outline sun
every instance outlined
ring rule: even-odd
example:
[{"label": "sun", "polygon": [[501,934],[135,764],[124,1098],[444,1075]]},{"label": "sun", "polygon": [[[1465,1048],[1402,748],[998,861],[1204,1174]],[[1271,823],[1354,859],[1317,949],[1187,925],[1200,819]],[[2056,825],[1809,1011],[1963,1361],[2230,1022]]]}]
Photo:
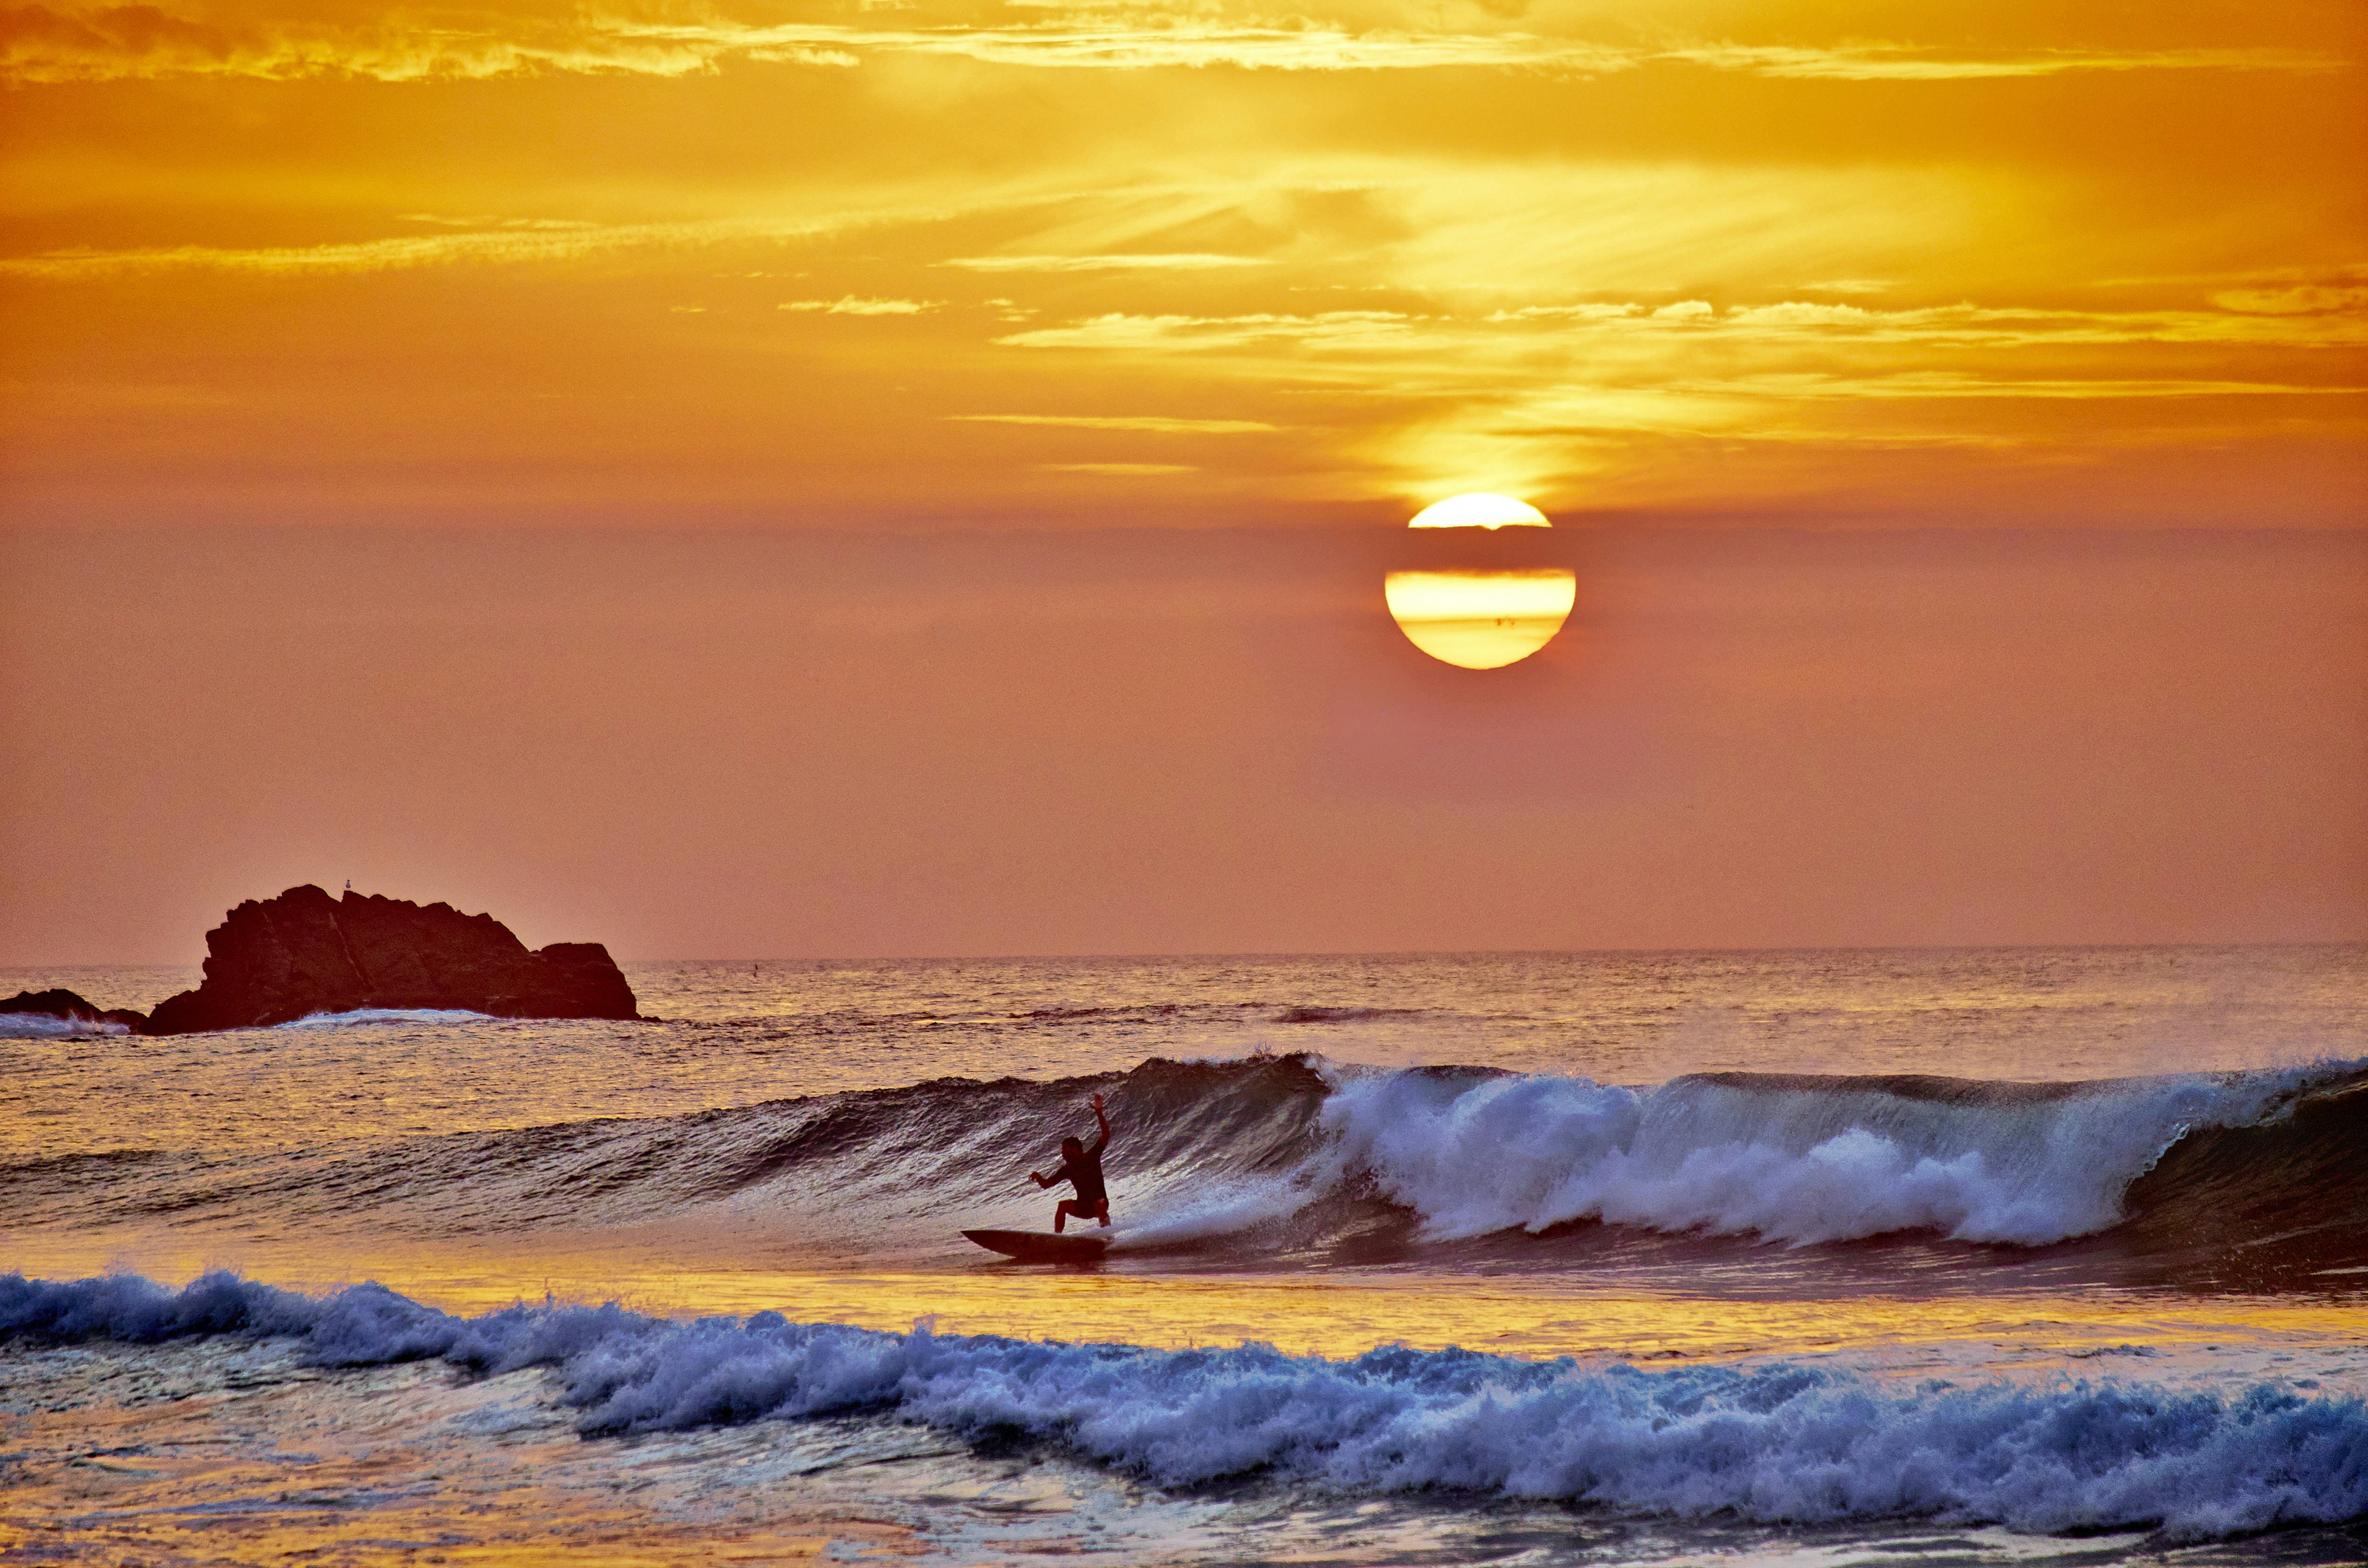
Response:
[{"label": "sun", "polygon": [[[1469,669],[1496,669],[1521,661],[1546,646],[1558,634],[1576,604],[1576,574],[1560,567],[1493,568],[1474,563],[1448,569],[1392,571],[1386,574],[1383,597],[1394,620],[1417,649],[1444,663]],[[1499,494],[1478,493],[1457,495],[1426,507],[1410,521],[1409,528],[1495,530],[1505,528],[1552,528],[1544,515],[1523,502]],[[1484,558],[1489,551],[1481,545],[1474,553]]]},{"label": "sun", "polygon": [[1408,527],[1417,528],[1482,528],[1492,531],[1504,527],[1552,527],[1547,517],[1534,507],[1511,497],[1489,493],[1472,493],[1455,495],[1425,507],[1410,520]]}]

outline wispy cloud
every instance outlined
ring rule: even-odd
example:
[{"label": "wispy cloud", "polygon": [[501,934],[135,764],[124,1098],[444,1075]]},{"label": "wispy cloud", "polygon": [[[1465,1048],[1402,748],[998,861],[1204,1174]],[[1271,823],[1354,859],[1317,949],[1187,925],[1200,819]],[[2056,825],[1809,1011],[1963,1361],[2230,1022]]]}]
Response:
[{"label": "wispy cloud", "polygon": [[77,248],[0,260],[0,270],[18,276],[66,279],[107,273],[174,269],[245,270],[297,274],[371,271],[470,262],[513,262],[570,259],[602,250],[670,242],[683,235],[684,225],[598,225],[586,223],[558,229],[504,229],[292,246],[232,247],[192,245],[102,250]]},{"label": "wispy cloud", "polygon": [[1215,269],[1270,265],[1262,258],[1205,253],[1076,256],[988,256],[951,258],[938,265],[985,272],[1073,272]]},{"label": "wispy cloud", "polygon": [[[779,244],[903,223],[925,222],[1000,205],[989,197],[963,204],[847,210],[794,220],[732,219],[681,222],[609,223],[543,219],[441,219],[424,214],[405,215],[404,222],[433,222],[447,232],[313,244],[237,247],[190,245],[104,249],[79,247],[0,259],[0,274],[65,281],[120,273],[178,270],[250,271],[290,275],[354,273],[455,265],[512,265],[568,261],[597,255],[637,251],[666,252],[742,244]],[[842,301],[814,301],[783,308],[826,309]],[[464,229],[456,225],[474,222],[488,226]]]},{"label": "wispy cloud", "polygon": [[1238,434],[1275,432],[1282,427],[1260,421],[1144,416],[1055,415],[958,415],[945,416],[953,421],[1170,434]]},{"label": "wispy cloud", "polygon": [[1998,348],[2047,345],[2216,344],[2311,347],[2368,345],[2368,290],[2348,304],[2331,289],[2309,295],[2310,307],[2113,312],[1958,305],[1885,311],[1827,301],[1786,301],[1721,309],[1699,299],[1671,302],[1605,301],[1521,307],[1479,317],[1358,311],[1294,314],[1256,313],[1224,316],[1111,312],[998,337],[1000,345],[1033,348],[1214,350],[1261,343],[1341,349],[1425,350],[1444,343],[1473,344],[1487,339],[1535,348],[1556,342],[1668,340],[1782,344],[1836,342]]},{"label": "wispy cloud", "polygon": [[1650,57],[1636,51],[1583,40],[1546,38],[1519,33],[1484,34],[1387,30],[1359,31],[1313,21],[1288,27],[1239,25],[1173,13],[1132,22],[1060,20],[1022,27],[957,27],[893,29],[801,24],[753,26],[723,21],[689,24],[607,24],[619,38],[709,53],[711,58],[793,58],[801,51],[938,55],[1019,67],[1118,70],[1229,66],[1255,70],[1345,72],[1446,68],[1513,68],[1591,75],[1634,69]]},{"label": "wispy cloud", "polygon": [[189,75],[287,80],[342,76],[393,82],[479,79],[550,73],[679,76],[712,69],[726,55],[849,68],[860,62],[845,51],[780,41],[718,48],[714,42],[666,37],[601,21],[550,20],[498,13],[462,14],[427,27],[401,17],[358,27],[295,19],[221,21],[179,16],[152,5],[56,7],[34,5],[0,10],[0,80],[21,85]]},{"label": "wispy cloud", "polygon": [[2048,49],[1981,53],[1906,43],[1869,42],[1830,47],[1765,46],[1727,43],[1665,48],[1650,58],[1720,70],[1783,78],[1861,81],[1930,81],[2047,76],[2075,73],[2160,71],[2323,72],[2344,69],[2342,60],[2300,51],[2272,48],[2221,48],[2122,51]]},{"label": "wispy cloud", "polygon": [[894,28],[800,23],[757,25],[720,17],[694,22],[653,22],[598,17],[544,19],[493,12],[440,16],[433,27],[401,17],[359,28],[303,20],[224,22],[185,17],[148,5],[56,7],[36,5],[0,10],[0,81],[32,84],[180,75],[222,75],[280,81],[337,75],[401,82],[562,73],[685,76],[736,62],[847,68],[873,54],[930,55],[1025,67],[1119,70],[1230,66],[1249,70],[1358,72],[1485,68],[1590,76],[1665,64],[1770,76],[1835,80],[1941,80],[2146,71],[2319,72],[2344,68],[2340,59],[2276,48],[1964,51],[1885,40],[1821,47],[1713,42],[1645,47],[1532,33],[1364,29],[1312,20],[1291,26],[1249,25],[1159,6],[1120,17],[1060,16],[1025,26]]},{"label": "wispy cloud", "polygon": [[835,301],[811,300],[783,302],[779,307],[781,311],[864,316],[916,315],[939,309],[944,302],[899,299],[862,298],[849,295]]},{"label": "wispy cloud", "polygon": [[2368,387],[2201,379],[2160,379],[1985,376],[1957,372],[1906,370],[1885,375],[1776,375],[1670,383],[1671,392],[1783,399],[1853,398],[1891,400],[1940,398],[2069,399],[2355,396],[2368,392]]},{"label": "wispy cloud", "polygon": [[1309,314],[1255,313],[1229,316],[1147,315],[1110,312],[1059,327],[1042,328],[999,337],[996,343],[1024,347],[1212,349],[1259,342],[1367,344],[1378,338],[1404,338],[1411,318],[1400,312],[1344,311]]},{"label": "wispy cloud", "polygon": [[2212,301],[2225,309],[2248,313],[2283,315],[2320,314],[2368,310],[2368,285],[2318,283],[2230,290],[2213,294]]},{"label": "wispy cloud", "polygon": [[[1610,300],[1551,304],[1483,313],[1372,312],[1210,315],[1107,313],[996,338],[1018,351],[1103,354],[1140,373],[1158,374],[1161,360],[1189,355],[1196,385],[1216,381],[1361,403],[1374,412],[1337,422],[1371,432],[1353,449],[1376,469],[1419,477],[1416,489],[1560,485],[1637,438],[1741,442],[1771,450],[1816,447],[1981,449],[2004,454],[2160,440],[2157,420],[2118,418],[2112,431],[2064,434],[2015,405],[2179,403],[2273,399],[2302,404],[2283,421],[2350,421],[2364,389],[2322,355],[2327,347],[2368,345],[2368,312],[2259,312],[2206,309],[2112,312],[1957,305],[1883,311],[1825,300],[1740,305]],[[2192,346],[2225,350],[2198,359]]]}]

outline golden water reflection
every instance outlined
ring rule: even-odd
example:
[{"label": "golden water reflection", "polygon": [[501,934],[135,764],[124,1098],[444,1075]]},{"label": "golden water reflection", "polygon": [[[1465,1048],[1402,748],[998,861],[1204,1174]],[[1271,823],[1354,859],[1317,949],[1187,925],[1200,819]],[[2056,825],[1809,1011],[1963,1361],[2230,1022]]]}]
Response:
[{"label": "golden water reflection", "polygon": [[[368,1278],[442,1311],[472,1315],[525,1301],[620,1304],[648,1315],[678,1318],[777,1311],[792,1321],[840,1323],[899,1333],[926,1322],[935,1332],[1183,1348],[1263,1342],[1289,1353],[1348,1358],[1388,1343],[1429,1349],[1454,1346],[1517,1358],[1650,1361],[1901,1349],[1900,1370],[1911,1370],[1952,1346],[1980,1346],[1986,1369],[2005,1370],[2135,1343],[2163,1348],[2277,1339],[2368,1341],[2368,1302],[2217,1296],[2192,1298],[2120,1290],[1930,1296],[1861,1295],[1816,1299],[1742,1299],[1586,1286],[1563,1276],[1406,1274],[1331,1269],[1320,1276],[1148,1274],[983,1263],[975,1267],[903,1271],[635,1263],[598,1250],[522,1252],[447,1246],[358,1254],[278,1248],[141,1255],[136,1271],[173,1284],[232,1262],[250,1277],[317,1294]],[[103,1271],[125,1254],[74,1247],[8,1261],[28,1275],[63,1279]]]}]

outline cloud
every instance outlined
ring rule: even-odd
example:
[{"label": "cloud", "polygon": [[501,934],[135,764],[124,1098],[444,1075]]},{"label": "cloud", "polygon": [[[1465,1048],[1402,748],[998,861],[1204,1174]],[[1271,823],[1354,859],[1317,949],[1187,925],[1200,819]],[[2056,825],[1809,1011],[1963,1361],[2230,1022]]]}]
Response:
[{"label": "cloud", "polygon": [[1902,371],[1889,374],[1832,375],[1806,374],[1760,376],[1670,383],[1671,392],[1786,400],[1839,398],[1897,400],[1953,398],[2061,399],[2360,395],[2367,387],[2206,380],[1985,376],[1948,371]]},{"label": "cloud", "polygon": [[547,73],[683,75],[712,69],[723,52],[817,65],[855,66],[858,58],[842,51],[782,43],[723,51],[695,40],[668,39],[598,21],[551,20],[489,13],[450,17],[449,25],[427,27],[394,20],[359,28],[292,20],[231,24],[196,20],[147,5],[59,9],[35,5],[0,9],[0,81],[21,85],[197,75],[285,80],[344,76],[395,82],[486,78]]},{"label": "cloud", "polygon": [[[2315,351],[2331,343],[2362,341],[2363,322],[2332,314],[2252,315],[2208,309],[2109,312],[1958,304],[1886,311],[1835,301],[1779,300],[1761,304],[1598,300],[1479,313],[1373,312],[1215,315],[1104,313],[996,338],[1010,348],[1099,354],[1141,373],[1188,353],[1195,387],[1224,381],[1287,395],[1356,401],[1366,412],[1327,419],[1355,462],[1406,476],[1413,489],[1550,487],[1618,463],[1635,438],[1748,443],[1771,450],[1832,446],[2041,454],[2159,441],[2161,419],[2119,418],[2108,431],[2032,412],[2049,405],[2131,406],[2271,399],[2305,405],[2274,416],[2288,423],[2345,418],[2362,392]],[[2195,364],[2183,345],[2223,344],[2257,355],[2311,350],[2307,358]]]},{"label": "cloud", "polygon": [[1311,345],[1358,343],[1402,336],[1411,317],[1392,312],[1335,312],[1304,315],[1260,313],[1219,317],[1108,313],[1061,327],[1042,328],[996,338],[998,344],[1029,347],[1155,348],[1202,349],[1233,347],[1257,341],[1289,341]]},{"label": "cloud", "polygon": [[402,17],[359,27],[296,20],[229,24],[192,18],[150,5],[58,7],[34,5],[0,9],[0,81],[21,85],[189,75],[286,80],[341,75],[393,82],[486,78],[556,73],[683,77],[739,62],[847,69],[873,54],[917,54],[1024,67],[1117,70],[1228,66],[1251,70],[1360,72],[1479,68],[1590,76],[1668,64],[1769,76],[1836,80],[1940,80],[2164,70],[2321,72],[2344,68],[2344,62],[2299,51],[2263,48],[2127,51],[2047,50],[1974,54],[1880,40],[1822,48],[1713,42],[1647,48],[1531,33],[1364,30],[1311,20],[1290,26],[1252,26],[1156,6],[1128,20],[1060,14],[1039,23],[999,27],[871,28],[825,23],[652,22],[594,15],[549,19],[491,12],[439,15],[434,27]]},{"label": "cloud", "polygon": [[[837,213],[796,221],[749,220],[615,224],[538,219],[486,219],[487,228],[305,245],[240,247],[187,245],[106,250],[80,247],[0,259],[0,274],[65,282],[120,273],[173,270],[253,271],[290,275],[353,273],[463,264],[516,265],[573,260],[592,255],[638,250],[673,251],[703,246],[804,240],[875,226],[930,221],[994,205],[983,200],[965,207],[889,208]],[[480,221],[411,214],[404,221],[450,225]],[[831,301],[796,307],[828,308]]]},{"label": "cloud", "polygon": [[861,316],[913,315],[938,310],[944,301],[924,301],[898,299],[860,298],[849,295],[835,301],[812,300],[784,302],[778,307],[788,312],[809,312]]},{"label": "cloud", "polygon": [[1275,432],[1282,427],[1258,421],[1144,416],[1053,415],[958,415],[944,416],[953,421],[1178,434],[1234,434]]},{"label": "cloud", "polygon": [[667,242],[681,233],[681,225],[603,226],[586,223],[558,230],[512,230],[391,237],[375,240],[279,247],[167,246],[106,251],[77,248],[0,260],[0,272],[32,278],[69,279],[119,272],[176,269],[210,269],[323,274],[379,270],[472,262],[527,262],[574,258],[599,250]]},{"label": "cloud", "polygon": [[1626,337],[1648,336],[1674,326],[1734,340],[1801,341],[1845,336],[1899,344],[2008,347],[2045,344],[2217,343],[2305,347],[2341,347],[2368,342],[2368,290],[2312,286],[2285,290],[2236,291],[2213,297],[2223,310],[2096,311],[1955,305],[1885,311],[1837,302],[1792,301],[1716,309],[1705,301],[1689,301],[1656,308],[1634,301],[1531,306],[1497,312],[1479,320],[1489,326],[1565,323],[1570,331],[1596,330]]},{"label": "cloud", "polygon": [[1559,342],[1575,349],[1595,336],[1623,344],[1713,339],[1775,346],[1843,340],[1928,347],[1988,347],[2207,343],[2270,347],[2327,347],[2368,345],[2368,313],[2246,313],[2231,311],[2107,312],[1951,306],[1882,312],[1837,302],[1793,301],[1718,309],[1707,301],[1691,300],[1656,307],[1634,301],[1529,307],[1476,317],[1349,311],[1301,315],[1254,313],[1228,316],[1150,315],[1113,312],[1000,336],[996,342],[1014,347],[1208,351],[1266,344],[1342,350],[1375,350],[1440,359],[1494,342],[1531,354]]},{"label": "cloud", "polygon": [[2192,71],[2320,73],[2345,69],[2344,61],[2299,51],[2268,48],[2110,51],[2051,49],[1976,55],[1906,43],[1869,42],[1833,47],[1757,46],[1728,43],[1667,48],[1655,53],[1654,59],[1774,77],[1857,81],[1930,81],[2044,76],[2089,72]]},{"label": "cloud", "polygon": [[1251,69],[1352,71],[1476,65],[1595,73],[1634,68],[1633,52],[1584,41],[1489,35],[1359,32],[1326,26],[1249,27],[1165,17],[1147,24],[1058,21],[1023,27],[880,28],[825,24],[653,23],[595,16],[566,22],[483,12],[432,28],[393,21],[363,28],[290,21],[234,26],[195,20],[145,5],[63,9],[37,5],[0,10],[0,81],[30,84],[213,74],[281,81],[340,75],[396,82],[564,73],[688,76],[734,61],[849,68],[868,53],[923,54],[1024,66],[1115,69],[1230,65]]},{"label": "cloud", "polygon": [[2212,302],[2227,310],[2246,313],[2281,315],[2314,314],[2368,310],[2368,286],[2306,284],[2281,288],[2225,290],[2212,295]]},{"label": "cloud", "polygon": [[1224,268],[1271,265],[1262,258],[1204,253],[1081,256],[996,256],[952,258],[937,265],[986,272],[1068,272]]},{"label": "cloud", "polygon": [[1647,57],[1633,50],[1585,40],[1525,35],[1354,30],[1313,22],[1286,27],[1238,25],[1171,13],[1144,22],[1056,21],[1020,27],[867,29],[824,24],[751,26],[726,21],[684,24],[609,24],[621,35],[725,56],[768,59],[780,49],[935,55],[1028,67],[1118,70],[1224,66],[1256,70],[1349,72],[1465,67],[1512,68],[1575,74],[1604,74],[1634,69]]},{"label": "cloud", "polygon": [[1566,305],[1531,306],[1494,312],[1484,319],[1490,323],[1522,322],[1561,319],[1577,321],[1622,319],[1649,313],[1649,307],[1635,303],[1585,302]]}]

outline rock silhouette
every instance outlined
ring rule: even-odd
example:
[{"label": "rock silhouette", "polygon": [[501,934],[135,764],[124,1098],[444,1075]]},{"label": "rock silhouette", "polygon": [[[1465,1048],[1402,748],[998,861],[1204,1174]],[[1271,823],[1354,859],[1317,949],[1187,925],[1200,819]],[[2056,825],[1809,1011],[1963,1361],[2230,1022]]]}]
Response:
[{"label": "rock silhouette", "polygon": [[46,1016],[85,1025],[118,1024],[136,1032],[144,1030],[148,1021],[145,1016],[133,1009],[103,1009],[71,990],[60,988],[37,993],[28,991],[0,1001],[0,1016],[13,1015]]},{"label": "rock silhouette", "polygon": [[244,902],[210,933],[202,985],[163,1001],[147,1019],[144,1033],[163,1035],[279,1024],[314,1014],[369,1008],[462,1009],[507,1017],[638,1018],[636,997],[603,945],[561,942],[532,951],[490,915],[465,915],[442,902],[427,905],[347,892],[341,900],[309,883],[268,900]]}]

